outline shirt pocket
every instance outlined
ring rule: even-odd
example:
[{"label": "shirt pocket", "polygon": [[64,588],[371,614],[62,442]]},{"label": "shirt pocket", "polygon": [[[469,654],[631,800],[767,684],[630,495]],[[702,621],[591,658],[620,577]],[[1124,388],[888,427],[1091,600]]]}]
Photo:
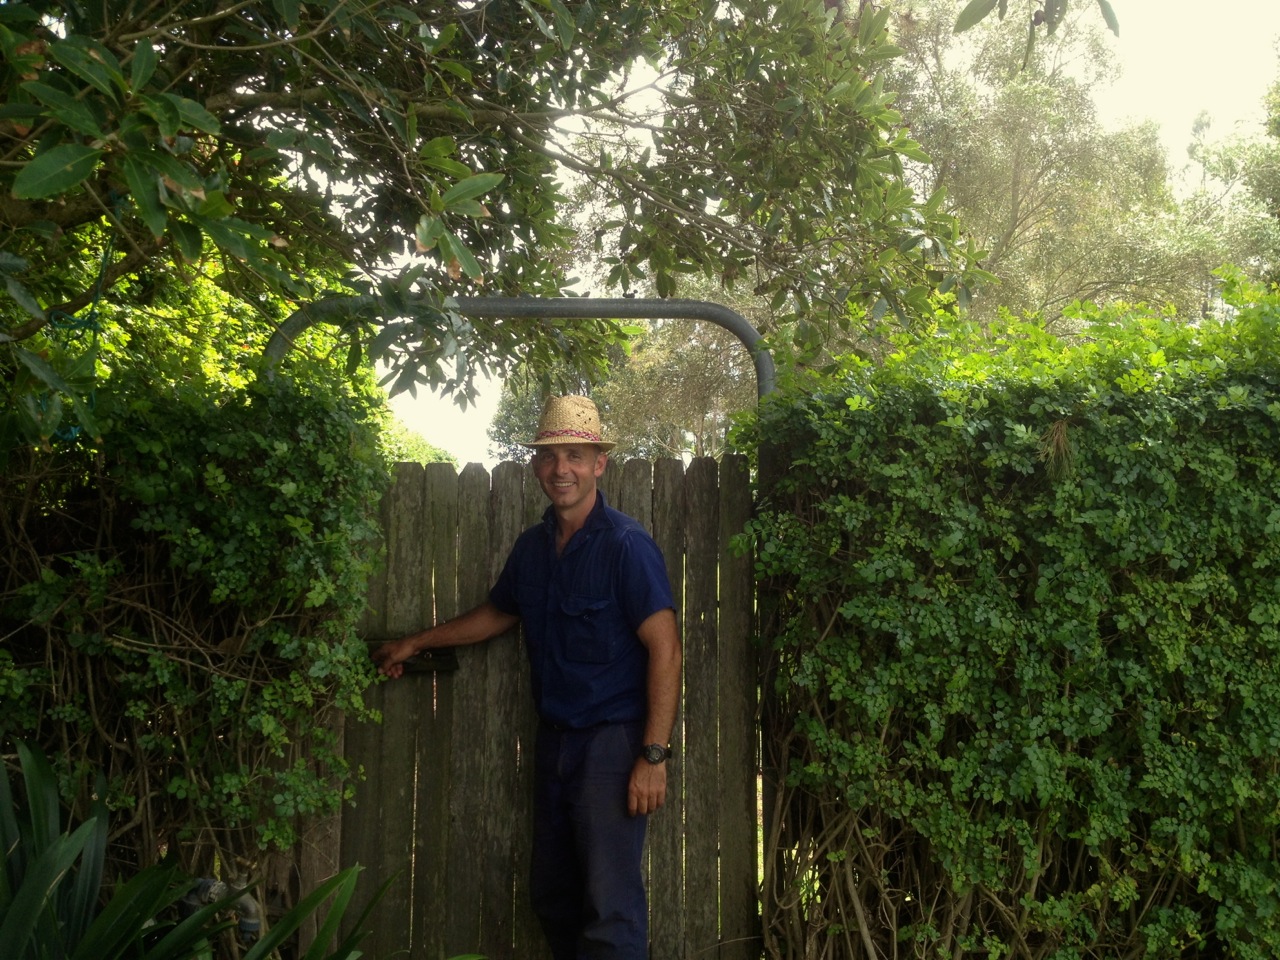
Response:
[{"label": "shirt pocket", "polygon": [[562,601],[561,605],[563,638],[565,655],[568,660],[581,663],[608,663],[615,659],[620,640],[612,610],[613,605],[611,599],[586,596],[570,596]]}]

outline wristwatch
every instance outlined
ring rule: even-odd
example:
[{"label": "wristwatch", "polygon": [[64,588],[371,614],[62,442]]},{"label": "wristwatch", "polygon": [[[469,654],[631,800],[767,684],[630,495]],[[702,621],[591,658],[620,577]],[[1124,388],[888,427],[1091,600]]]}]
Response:
[{"label": "wristwatch", "polygon": [[643,758],[650,763],[655,765],[663,763],[672,756],[672,751],[669,745],[665,746],[656,743],[643,746],[642,754]]}]

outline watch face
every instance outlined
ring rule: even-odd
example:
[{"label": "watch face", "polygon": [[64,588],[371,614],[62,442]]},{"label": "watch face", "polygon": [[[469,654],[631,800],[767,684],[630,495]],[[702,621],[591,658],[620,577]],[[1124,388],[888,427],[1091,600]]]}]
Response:
[{"label": "watch face", "polygon": [[656,764],[663,762],[667,756],[667,751],[661,746],[657,744],[649,744],[644,749],[644,756],[647,761],[651,763]]}]

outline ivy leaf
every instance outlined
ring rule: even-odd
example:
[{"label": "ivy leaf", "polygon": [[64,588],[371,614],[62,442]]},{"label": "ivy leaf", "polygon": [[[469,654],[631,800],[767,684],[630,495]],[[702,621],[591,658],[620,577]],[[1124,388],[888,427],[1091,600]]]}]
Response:
[{"label": "ivy leaf", "polygon": [[85,180],[95,169],[103,153],[101,149],[79,144],[61,144],[39,155],[27,164],[15,177],[12,189],[13,196],[18,199],[42,199],[68,190]]}]

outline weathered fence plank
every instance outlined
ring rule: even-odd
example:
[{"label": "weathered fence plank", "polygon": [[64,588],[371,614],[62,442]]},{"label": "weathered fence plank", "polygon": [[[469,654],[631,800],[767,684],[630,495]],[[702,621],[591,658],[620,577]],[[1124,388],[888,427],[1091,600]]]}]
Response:
[{"label": "weathered fence plank", "polygon": [[[736,556],[731,545],[732,538],[743,531],[751,515],[750,482],[746,457],[724,456],[719,467],[720,520],[719,529],[719,562],[720,582],[718,648],[721,699],[718,712],[720,736],[719,764],[721,845],[720,856],[722,946],[717,956],[723,960],[747,960],[760,956],[758,847],[756,835],[758,758],[756,714],[758,695],[758,658],[753,631],[753,573],[751,556]],[[740,828],[745,822],[754,825],[750,832]]]},{"label": "weathered fence plank", "polygon": [[[485,814],[482,808],[492,770],[488,770],[482,719],[487,707],[489,653],[487,647],[468,646],[458,649],[459,670],[452,676],[454,727],[451,792],[449,802],[448,889],[445,916],[445,955],[476,952],[485,938],[482,917],[486,870],[489,866],[485,839],[477,827]],[[468,465],[462,472],[459,485],[459,607],[465,611],[483,600],[487,592],[490,565],[488,477],[481,468]]]},{"label": "weathered fence plank", "polygon": [[[451,890],[448,876],[449,802],[451,787],[453,728],[453,687],[447,675],[428,675],[415,678],[417,689],[405,692],[427,701],[431,709],[422,709],[418,759],[419,807],[414,825],[415,889],[419,893],[416,907],[411,960],[439,960],[441,953],[442,905],[447,903]],[[427,527],[424,534],[430,573],[420,586],[425,595],[422,627],[449,619],[458,614],[458,476],[449,464],[438,463],[425,466],[425,486]],[[388,687],[398,689],[399,682]]]},{"label": "weathered fence plank", "polygon": [[719,942],[718,863],[719,837],[716,825],[719,803],[717,723],[718,699],[716,614],[718,574],[716,560],[719,536],[719,503],[716,485],[716,462],[709,458],[693,459],[686,474],[686,568],[684,640],[685,644],[685,741],[684,762],[687,821],[700,827],[685,831],[687,945],[694,951],[708,950]]},{"label": "weathered fence plank", "polygon": [[[523,661],[525,654],[522,634],[519,641],[521,664],[517,672],[516,702],[521,711],[516,725],[519,749],[519,767],[517,771],[516,807],[513,817],[522,827],[514,841],[516,898],[515,956],[524,960],[549,960],[550,952],[529,903],[527,880],[531,862],[533,807],[533,782],[531,768],[538,723],[532,704],[531,679]],[[522,515],[522,530],[540,522],[547,507],[547,500],[527,463],[520,472],[523,478]]]},{"label": "weathered fence plank", "polygon": [[[415,904],[412,849],[417,785],[415,774],[419,721],[418,698],[412,695],[422,678],[412,676],[403,688],[391,691],[384,685],[372,692],[371,703],[384,715],[381,727],[365,724],[355,726],[347,745],[349,756],[365,768],[367,779],[356,788],[356,804],[368,807],[371,835],[344,835],[351,862],[359,862],[369,867],[366,889],[395,877],[376,909],[372,923],[377,951],[389,953],[409,946]],[[403,463],[395,468],[394,483],[386,498],[386,509],[391,521],[385,528],[387,558],[381,636],[392,636],[406,632],[421,622],[422,592],[413,588],[427,568],[421,549],[425,505],[422,467]]]},{"label": "weathered fence plank", "polygon": [[[523,664],[517,629],[485,646],[483,654],[488,661],[485,703],[480,715],[461,719],[481,730],[484,740],[482,756],[486,775],[486,788],[478,808],[479,818],[473,821],[486,841],[481,917],[490,960],[507,960],[514,956],[517,870],[515,851],[518,836],[527,836],[531,823],[514,815],[517,809],[519,746],[516,724],[529,708],[527,701],[518,699]],[[501,571],[506,556],[522,528],[523,489],[521,465],[503,462],[496,467],[492,480],[489,551],[485,593]],[[517,909],[528,909],[522,900]]]},{"label": "weathered fence plank", "polygon": [[[675,756],[668,766],[668,797],[665,807],[650,819],[648,834],[651,955],[656,958],[681,957],[686,934],[684,857],[685,801],[684,794],[685,768],[683,726],[684,714],[683,706],[672,739]],[[654,464],[653,535],[665,557],[679,624],[683,635],[685,528],[684,466],[679,460],[663,459]]]}]

